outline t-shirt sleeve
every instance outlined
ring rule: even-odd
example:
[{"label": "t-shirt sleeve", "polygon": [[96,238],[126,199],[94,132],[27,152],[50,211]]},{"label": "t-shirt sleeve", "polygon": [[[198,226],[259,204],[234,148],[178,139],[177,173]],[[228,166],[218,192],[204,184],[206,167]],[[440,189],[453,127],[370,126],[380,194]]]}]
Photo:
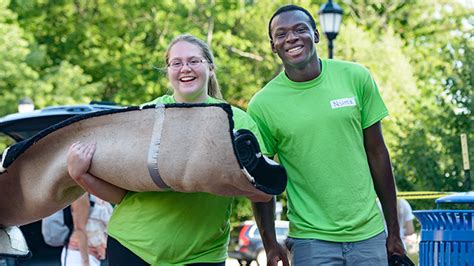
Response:
[{"label": "t-shirt sleeve", "polygon": [[149,105],[156,105],[157,103],[161,103],[162,101],[162,97],[159,97],[153,100],[140,105],[140,107],[143,107]]},{"label": "t-shirt sleeve", "polygon": [[[263,139],[262,142],[265,149],[262,150],[263,154],[269,157],[273,157],[276,153],[276,141],[273,137],[268,127],[261,114],[257,111],[259,109],[251,103],[248,108],[247,111],[250,116],[255,122],[260,132]],[[265,150],[265,152],[263,152],[263,150]]]},{"label": "t-shirt sleeve", "polygon": [[258,141],[260,148],[260,149],[263,154],[267,154],[267,151],[266,146],[264,142],[261,134],[259,129],[257,125],[252,119],[249,115],[249,119],[251,119],[252,124],[253,124],[249,130],[253,131],[252,132],[256,137]]},{"label": "t-shirt sleeve", "polygon": [[362,128],[364,129],[369,127],[382,119],[388,115],[388,111],[385,105],[381,96],[377,85],[375,81],[368,70],[365,69],[366,74],[365,80],[362,85],[361,92],[362,98],[361,96],[362,105],[361,112]]}]

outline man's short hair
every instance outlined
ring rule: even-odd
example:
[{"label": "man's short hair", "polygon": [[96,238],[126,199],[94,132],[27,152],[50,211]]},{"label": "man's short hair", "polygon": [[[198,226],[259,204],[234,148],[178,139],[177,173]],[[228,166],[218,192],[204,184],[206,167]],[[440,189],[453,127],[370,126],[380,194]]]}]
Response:
[{"label": "man's short hair", "polygon": [[304,8],[300,6],[290,4],[290,5],[281,6],[272,16],[269,22],[268,27],[268,32],[270,39],[271,40],[272,40],[271,31],[271,24],[274,18],[278,15],[285,12],[294,11],[301,11],[307,15],[308,16],[311,27],[316,31],[316,23],[313,17],[309,11]]}]

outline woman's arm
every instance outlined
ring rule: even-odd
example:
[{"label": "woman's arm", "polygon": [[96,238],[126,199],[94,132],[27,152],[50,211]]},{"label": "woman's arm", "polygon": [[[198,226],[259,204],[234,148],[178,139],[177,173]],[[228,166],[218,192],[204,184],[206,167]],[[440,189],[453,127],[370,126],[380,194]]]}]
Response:
[{"label": "woman's arm", "polygon": [[77,142],[72,144],[69,150],[67,159],[68,171],[71,177],[86,191],[106,201],[116,204],[120,203],[127,192],[127,190],[116,186],[88,173],[93,155],[96,147],[95,144],[82,144],[81,142]]},{"label": "woman's arm", "polygon": [[74,230],[74,234],[77,236],[79,249],[81,255],[82,261],[83,266],[89,266],[88,243],[88,239],[86,229],[89,213],[90,205],[88,195],[86,192],[85,194],[71,204],[71,212],[73,220]]},{"label": "woman's arm", "polygon": [[253,202],[268,202],[273,199],[273,196],[269,195],[254,195],[250,196],[247,196],[247,198]]}]

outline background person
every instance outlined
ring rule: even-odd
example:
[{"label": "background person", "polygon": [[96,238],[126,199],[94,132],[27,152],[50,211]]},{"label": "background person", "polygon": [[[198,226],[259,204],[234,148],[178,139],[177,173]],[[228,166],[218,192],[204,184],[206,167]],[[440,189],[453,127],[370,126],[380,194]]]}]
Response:
[{"label": "background person", "polygon": [[[402,240],[405,248],[406,250],[406,237],[407,237],[415,233],[414,225],[413,221],[415,217],[413,214],[412,209],[408,201],[402,198],[397,198],[397,217],[400,227],[400,237]],[[382,207],[379,200],[377,200],[378,207],[379,207],[382,212]]]},{"label": "background person", "polygon": [[63,248],[61,255],[61,265],[66,266],[97,266],[101,265],[101,260],[104,260],[106,256],[107,230],[107,224],[112,212],[112,206],[107,202],[93,196],[94,207],[91,207],[91,200],[89,194],[86,193],[76,200],[71,205],[71,213],[73,221],[73,231],[68,242],[68,245]]},{"label": "background person", "polygon": [[415,217],[413,214],[412,209],[408,201],[402,198],[398,198],[397,201],[397,215],[400,226],[400,236],[403,241],[403,243],[406,249],[407,244],[406,246],[407,240],[406,242],[407,237],[415,233],[414,225],[413,221]]}]

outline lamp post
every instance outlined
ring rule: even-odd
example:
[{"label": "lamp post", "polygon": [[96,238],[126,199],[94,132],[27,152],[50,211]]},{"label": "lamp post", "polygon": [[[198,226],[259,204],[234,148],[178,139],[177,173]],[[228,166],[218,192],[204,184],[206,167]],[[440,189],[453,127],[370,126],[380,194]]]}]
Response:
[{"label": "lamp post", "polygon": [[34,110],[34,104],[32,100],[28,97],[26,96],[19,101],[18,106],[18,112],[20,113],[29,112]]},{"label": "lamp post", "polygon": [[321,8],[318,14],[319,14],[320,18],[320,22],[322,30],[325,34],[328,40],[328,48],[329,58],[333,59],[333,40],[337,37],[339,30],[342,18],[343,11],[342,8],[331,0],[328,0]]}]

